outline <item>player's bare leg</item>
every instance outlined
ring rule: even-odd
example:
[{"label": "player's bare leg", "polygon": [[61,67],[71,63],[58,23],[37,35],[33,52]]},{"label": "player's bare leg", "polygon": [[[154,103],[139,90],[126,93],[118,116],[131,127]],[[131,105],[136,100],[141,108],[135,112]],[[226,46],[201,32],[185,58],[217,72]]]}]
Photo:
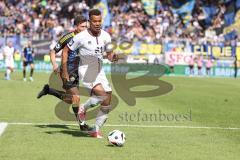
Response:
[{"label": "player's bare leg", "polygon": [[77,87],[73,87],[73,88],[68,89],[63,97],[63,100],[68,103],[71,104],[72,104],[72,109],[74,113],[76,119],[79,125],[81,131],[89,131],[91,128],[87,125],[85,121],[81,121],[78,115],[78,113],[80,102],[80,98],[79,89]]},{"label": "player's bare leg", "polygon": [[34,68],[34,64],[32,62],[30,65],[30,79],[29,77],[30,81],[33,81],[33,76]]},{"label": "player's bare leg", "polygon": [[13,68],[11,67],[7,67],[5,75],[5,79],[8,80],[12,79],[10,77],[11,72],[13,72]]},{"label": "player's bare leg", "polygon": [[25,83],[26,79],[26,66],[24,64],[23,69],[23,80]]},{"label": "player's bare leg", "polygon": [[[38,93],[37,97],[38,99],[42,97],[42,96],[49,95],[55,96],[57,98],[61,100],[65,99],[64,98],[64,94],[65,95],[67,94],[63,91],[60,91],[53,88],[49,88],[51,87],[47,84],[45,84],[41,91]],[[66,103],[68,103],[67,101]]]},{"label": "player's bare leg", "polygon": [[94,128],[90,134],[92,137],[101,138],[102,138],[100,131],[100,129],[104,124],[108,118],[108,114],[111,108],[110,101],[111,103],[111,92],[106,93],[104,89],[101,84],[99,84],[95,86],[92,91],[93,91],[94,95],[97,95],[98,97],[102,97],[102,101],[101,106],[98,113],[97,112],[96,120]]},{"label": "player's bare leg", "polygon": [[39,92],[37,97],[38,99],[42,97],[42,96],[49,95],[55,96],[57,98],[64,101],[65,102],[69,104],[73,104],[72,103],[73,98],[76,99],[76,95],[75,97],[71,96],[74,95],[72,94],[79,95],[78,89],[76,87],[66,90],[66,92],[54,89],[55,88],[49,88],[51,87],[47,84],[46,83],[40,92]]},{"label": "player's bare leg", "polygon": [[85,121],[81,121],[78,115],[78,113],[80,102],[80,98],[79,89],[77,87],[73,87],[69,89],[66,90],[66,92],[60,91],[52,88],[51,89],[47,83],[43,88],[42,91],[40,91],[37,97],[37,98],[41,98],[42,96],[47,95],[47,94],[52,95],[69,104],[72,104],[72,109],[74,113],[76,119],[79,125],[81,131],[89,131],[91,128],[87,125]]}]

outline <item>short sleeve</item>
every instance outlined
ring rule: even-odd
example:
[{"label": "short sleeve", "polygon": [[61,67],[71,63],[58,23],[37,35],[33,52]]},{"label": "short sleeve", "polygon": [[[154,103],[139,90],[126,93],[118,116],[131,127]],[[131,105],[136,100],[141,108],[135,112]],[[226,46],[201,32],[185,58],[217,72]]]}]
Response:
[{"label": "short sleeve", "polygon": [[69,49],[73,51],[78,49],[81,45],[81,34],[80,33],[78,34],[71,39],[68,43],[67,45],[69,48]]},{"label": "short sleeve", "polygon": [[54,47],[55,52],[57,53],[65,47],[66,45],[70,40],[71,38],[72,40],[73,34],[71,31],[70,33],[66,34],[59,39],[56,43]]},{"label": "short sleeve", "polygon": [[56,42],[54,40],[49,47],[50,50],[54,50],[55,46],[56,46]]},{"label": "short sleeve", "polygon": [[113,50],[111,43],[111,37],[106,31],[105,42],[106,40],[105,48],[105,52],[112,52]]},{"label": "short sleeve", "polygon": [[57,54],[62,48],[62,44],[59,42],[57,42],[53,49],[54,49]]}]

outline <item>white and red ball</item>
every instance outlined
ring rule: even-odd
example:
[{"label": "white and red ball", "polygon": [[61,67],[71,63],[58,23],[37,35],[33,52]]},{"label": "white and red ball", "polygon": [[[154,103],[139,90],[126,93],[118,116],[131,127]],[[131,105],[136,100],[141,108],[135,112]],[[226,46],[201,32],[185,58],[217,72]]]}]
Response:
[{"label": "white and red ball", "polygon": [[111,131],[108,135],[108,140],[109,144],[116,146],[120,146],[119,147],[123,146],[123,143],[124,145],[126,139],[125,135],[122,131],[116,130]]}]

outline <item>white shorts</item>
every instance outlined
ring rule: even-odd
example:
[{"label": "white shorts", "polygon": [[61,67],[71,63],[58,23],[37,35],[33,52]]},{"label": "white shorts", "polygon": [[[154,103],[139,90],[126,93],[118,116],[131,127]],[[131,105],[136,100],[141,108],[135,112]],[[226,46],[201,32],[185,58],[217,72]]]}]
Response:
[{"label": "white shorts", "polygon": [[92,88],[96,86],[97,84],[101,84],[105,92],[111,92],[112,90],[110,85],[107,79],[103,68],[101,68],[100,72],[96,70],[91,70],[91,71],[87,73],[88,65],[83,65],[85,66],[80,66],[78,71],[79,75],[79,80],[81,80],[84,87],[86,87],[91,93]]},{"label": "white shorts", "polygon": [[14,60],[12,59],[5,59],[5,63],[6,69],[7,67],[14,68]]}]

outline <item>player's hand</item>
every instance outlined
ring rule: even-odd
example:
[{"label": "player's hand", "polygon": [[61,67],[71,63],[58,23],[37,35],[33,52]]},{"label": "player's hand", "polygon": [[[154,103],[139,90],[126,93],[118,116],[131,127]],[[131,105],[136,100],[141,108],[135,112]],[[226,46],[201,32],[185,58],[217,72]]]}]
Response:
[{"label": "player's hand", "polygon": [[56,74],[58,71],[58,64],[56,62],[53,66],[53,70]]},{"label": "player's hand", "polygon": [[113,54],[113,57],[112,62],[115,62],[119,60],[119,58],[117,54]]},{"label": "player's hand", "polygon": [[65,83],[69,81],[69,77],[68,73],[61,72],[61,74],[60,72],[63,82],[65,82]]},{"label": "player's hand", "polygon": [[68,85],[70,81],[69,82],[69,78],[63,77],[62,79],[63,85]]},{"label": "player's hand", "polygon": [[109,53],[108,58],[111,62],[115,62],[119,60],[117,59],[119,59],[117,54],[110,54]]}]

